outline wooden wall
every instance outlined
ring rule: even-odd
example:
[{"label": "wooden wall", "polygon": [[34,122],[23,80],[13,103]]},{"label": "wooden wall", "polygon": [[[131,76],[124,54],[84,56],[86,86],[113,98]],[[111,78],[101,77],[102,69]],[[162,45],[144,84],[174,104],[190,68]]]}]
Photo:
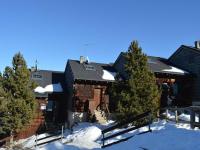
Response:
[{"label": "wooden wall", "polygon": [[67,93],[66,102],[67,100],[67,109],[68,111],[72,111],[72,103],[73,91],[74,93],[73,89],[74,79],[73,74],[71,68],[69,64],[69,62],[68,62],[65,69],[65,74],[66,86],[64,88]]},{"label": "wooden wall", "polygon": [[33,119],[30,124],[29,124],[25,126],[24,127],[16,136],[15,134],[15,140],[27,138],[31,136],[36,134],[36,133],[40,132],[40,131],[44,126],[45,119],[43,111],[40,109],[42,105],[46,105],[47,103],[47,99],[45,98],[38,98],[37,100],[36,98],[37,104],[37,108],[35,117]]},{"label": "wooden wall", "polygon": [[[74,92],[73,103],[73,111],[76,112],[87,112],[89,108],[92,113],[95,110],[99,104],[100,103],[96,102],[98,98],[99,95],[100,97],[102,105],[105,101],[107,97],[107,91],[106,91],[108,84],[94,83],[91,80],[90,83],[86,81],[85,83],[78,83],[74,84],[75,94]],[[98,91],[99,89],[100,93]],[[96,95],[94,94],[95,92],[96,94]]]},{"label": "wooden wall", "polygon": [[194,74],[194,76],[193,80],[190,80],[191,90],[191,98],[194,103],[198,102],[200,106],[200,52],[193,50],[184,46],[181,46],[177,51],[177,53],[170,58],[170,62],[179,67],[190,72],[190,73]]},{"label": "wooden wall", "polygon": [[66,105],[67,101],[66,99],[67,95],[64,93],[52,93],[54,94],[49,94],[48,96],[48,100],[51,101],[53,101],[54,105],[53,107],[53,111],[50,112],[45,113],[47,114],[48,113],[49,117],[48,120],[49,118],[49,122],[60,123],[64,123],[67,117],[67,103]]}]

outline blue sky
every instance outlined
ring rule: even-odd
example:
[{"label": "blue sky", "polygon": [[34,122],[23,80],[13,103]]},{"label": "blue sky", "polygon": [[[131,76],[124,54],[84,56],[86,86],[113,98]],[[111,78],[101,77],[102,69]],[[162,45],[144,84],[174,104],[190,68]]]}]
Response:
[{"label": "blue sky", "polygon": [[24,56],[27,61],[28,66],[33,66],[36,59],[38,60],[38,65],[40,69],[50,69],[63,71],[66,63],[68,59],[78,59],[81,55],[89,57],[90,61],[103,62],[109,63],[114,61],[121,51],[126,51],[129,45],[132,40],[138,40],[143,50],[147,55],[151,55],[165,57],[169,57],[181,44],[190,45],[194,45],[194,40],[200,40],[200,21],[199,17],[200,11],[200,1],[198,0],[112,0],[15,0],[0,0],[0,71],[4,70],[5,66],[10,65],[12,58],[15,53],[20,51]]}]

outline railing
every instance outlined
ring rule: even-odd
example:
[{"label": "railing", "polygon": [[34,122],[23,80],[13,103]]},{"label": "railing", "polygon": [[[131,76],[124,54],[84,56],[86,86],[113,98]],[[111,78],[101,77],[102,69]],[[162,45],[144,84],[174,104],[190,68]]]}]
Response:
[{"label": "railing", "polygon": [[108,104],[105,104],[105,109],[107,114],[110,115],[110,110],[109,112]]},{"label": "railing", "polygon": [[44,137],[38,139],[37,136],[36,134],[35,147],[42,145],[47,144],[51,142],[57,141],[58,140],[62,140],[64,137],[64,126],[62,126],[62,130],[57,132],[57,133],[52,134],[48,136]]},{"label": "railing", "polygon": [[[112,145],[115,144],[125,141],[126,141],[134,136],[134,135],[128,137],[123,139],[121,139],[117,141],[112,143],[106,144],[105,143],[106,140],[110,139],[123,134],[131,131],[134,130],[138,129],[145,126],[148,126],[148,131],[145,131],[139,134],[150,132],[151,132],[151,130],[150,125],[152,121],[151,116],[151,112],[149,111],[134,117],[128,120],[110,127],[103,130],[102,131],[103,138],[102,139],[102,148],[104,148]],[[115,129],[120,128],[124,126],[127,126],[129,124],[139,120],[143,118],[148,118],[147,120],[149,121],[144,121],[146,122],[139,125],[130,127],[130,128],[124,130],[117,133],[112,134],[107,136],[105,136],[105,134]]]},{"label": "railing", "polygon": [[42,126],[44,123],[44,119],[42,115],[41,117],[38,113],[38,117],[33,119],[33,122],[24,126],[24,128],[18,133],[14,135],[12,136],[14,137],[9,136],[9,135],[4,138],[0,138],[0,147],[7,145],[11,145],[13,144],[13,140],[15,140],[24,139],[36,134],[38,131],[41,125]]},{"label": "railing", "polygon": [[[191,128],[199,127],[200,129],[200,106],[191,106],[189,107],[168,107],[159,109],[158,114],[157,112],[157,117],[159,118],[168,120],[174,122],[179,123],[183,123],[190,124],[191,126]],[[180,119],[179,113],[188,113],[186,114],[190,115],[190,120],[185,120],[181,118]],[[170,112],[174,112],[174,118],[170,118],[169,116]],[[199,117],[198,121],[198,123],[195,119],[197,115]],[[165,115],[161,114],[163,113],[160,114],[160,110],[161,112],[165,112]]]}]

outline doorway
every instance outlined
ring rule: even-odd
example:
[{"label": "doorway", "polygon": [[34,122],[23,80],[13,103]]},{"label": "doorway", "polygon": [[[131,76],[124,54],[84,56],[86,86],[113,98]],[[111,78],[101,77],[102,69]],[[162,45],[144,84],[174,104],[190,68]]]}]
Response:
[{"label": "doorway", "polygon": [[94,94],[93,101],[90,101],[89,108],[90,106],[90,111],[93,112],[95,110],[100,109],[103,107],[101,106],[102,100],[102,89],[101,88],[98,88],[94,89]]}]

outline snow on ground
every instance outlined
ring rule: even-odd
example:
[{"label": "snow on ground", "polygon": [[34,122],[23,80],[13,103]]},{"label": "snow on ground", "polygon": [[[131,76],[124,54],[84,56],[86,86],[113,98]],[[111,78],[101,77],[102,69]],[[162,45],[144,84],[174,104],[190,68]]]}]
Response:
[{"label": "snow on ground", "polygon": [[124,148],[122,149],[131,150],[133,149],[138,150],[145,150],[143,149],[150,150],[193,150],[191,149],[199,150],[200,148],[199,141],[200,135],[200,131],[196,131],[188,129],[190,127],[187,125],[181,124],[176,126],[176,125],[172,123],[168,123],[161,121],[163,122],[158,123],[154,123],[152,128],[154,132],[141,135],[137,135],[131,139],[126,142],[122,143],[118,145],[114,145],[110,147],[106,148],[109,150],[118,150]]},{"label": "snow on ground", "polygon": [[[115,137],[115,138],[107,140],[106,143],[110,143],[123,138],[133,135],[135,136],[127,141],[105,148],[107,150],[119,150],[123,149],[130,150],[134,149],[139,150],[170,150],[170,149],[177,150],[192,150],[190,149],[200,150],[199,140],[200,138],[200,130],[195,128],[194,130],[190,128],[190,124],[175,124],[171,122],[159,121],[160,122],[155,122],[150,126],[153,132],[140,135],[137,135],[139,133],[148,130],[148,127],[143,127],[138,130],[129,132],[129,133]],[[17,141],[16,144],[21,144],[25,148],[29,148],[39,150],[79,150],[81,149],[86,150],[93,149],[97,150],[101,149],[101,140],[102,136],[101,134],[101,130],[106,128],[114,122],[109,122],[107,125],[103,125],[87,123],[81,123],[74,127],[72,133],[67,129],[64,134],[65,138],[61,141],[61,140],[44,145],[36,148],[34,147],[35,143],[36,136],[32,136],[26,139]],[[47,136],[50,134],[41,134],[36,138],[42,138]],[[109,134],[116,133],[124,129],[116,129]],[[183,114],[182,114],[182,116],[188,116]],[[173,115],[171,112],[171,118]],[[0,150],[5,150],[1,148],[0,148]]]},{"label": "snow on ground", "polygon": [[[200,136],[200,130],[195,128],[194,130],[190,128],[190,124],[175,124],[171,122],[167,122],[162,120],[163,121],[155,122],[150,126],[153,131],[145,134],[137,135],[137,133],[148,130],[148,127],[143,127],[136,131],[132,131],[128,133],[114,138],[107,141],[106,143],[110,143],[128,136],[135,135],[135,136],[127,141],[105,148],[105,150],[134,150],[132,149],[139,150],[172,150],[170,149],[177,150],[200,150],[200,146],[199,142]],[[64,134],[65,138],[62,140],[54,142],[35,148],[33,147],[35,138],[35,135],[27,139],[23,142],[24,147],[32,147],[31,149],[42,150],[86,150],[93,149],[97,150],[101,149],[101,140],[102,136],[101,134],[101,130],[111,125],[103,125],[87,123],[81,123],[73,128],[73,133],[70,134],[70,132],[68,129]],[[116,129],[109,134],[118,132],[123,129]],[[40,138],[48,135],[44,134],[39,136]]]},{"label": "snow on ground", "polygon": [[[190,121],[190,115],[188,114],[182,114],[178,116],[180,117],[179,118],[186,121]],[[195,121],[198,122],[199,120],[199,116],[195,116]]]},{"label": "snow on ground", "polygon": [[[178,119],[180,119],[186,121],[190,121],[190,114],[189,114],[182,113],[178,115]],[[171,119],[175,119],[175,114],[176,113],[169,111],[167,115],[168,118]],[[195,118],[195,122],[198,122],[199,120],[199,116],[196,115]],[[166,116],[166,113],[164,113],[162,114]]]},{"label": "snow on ground", "polygon": [[95,142],[99,139],[100,139],[101,135],[101,130],[100,128],[96,126],[92,126],[88,124],[90,126],[87,126],[87,123],[86,123],[82,124],[82,125],[75,128],[73,134],[70,135],[66,137],[63,141],[65,143],[71,141],[68,145],[72,145],[78,148],[83,149],[81,148],[90,149],[99,148],[99,143]]},{"label": "snow on ground", "polygon": [[[199,142],[200,136],[200,130],[196,128],[195,129],[191,129],[189,124],[185,124],[181,123],[177,124],[171,122],[167,122],[163,120],[155,122],[150,126],[153,131],[145,134],[138,135],[138,133],[148,130],[148,127],[143,127],[138,130],[129,132],[129,133],[122,135],[116,137],[108,140],[105,143],[107,144],[129,136],[134,135],[134,137],[125,142],[120,143],[109,147],[105,148],[105,150],[122,150],[120,149],[129,150],[133,149],[138,150],[172,150],[170,149],[177,150],[200,150],[200,146]],[[23,148],[27,148],[39,150],[90,150],[88,149],[101,150],[101,140],[102,136],[100,131],[110,126],[115,122],[111,121],[108,124],[102,125],[95,123],[80,123],[74,127],[72,132],[68,130],[65,130],[63,139],[58,141],[53,142],[36,148],[34,147],[35,143],[36,137],[35,135],[23,140],[19,140],[14,144],[19,144],[23,146]],[[178,118],[189,121],[190,116],[186,114],[180,114]],[[116,133],[124,129],[116,129],[111,132],[107,134],[110,134]],[[47,134],[42,134],[37,136],[38,139],[50,135],[46,133]],[[174,113],[169,111],[168,116],[170,118],[174,118]],[[41,141],[44,142],[49,139],[45,139]],[[0,150],[4,150],[2,147]],[[195,119],[198,120],[198,118]]]},{"label": "snow on ground", "polygon": [[[34,147],[36,138],[36,135],[34,135],[26,139],[22,139],[16,142],[15,144],[22,144],[24,148],[29,148]],[[37,136],[37,139],[42,138],[50,135],[46,133],[43,134],[41,134]]]}]

